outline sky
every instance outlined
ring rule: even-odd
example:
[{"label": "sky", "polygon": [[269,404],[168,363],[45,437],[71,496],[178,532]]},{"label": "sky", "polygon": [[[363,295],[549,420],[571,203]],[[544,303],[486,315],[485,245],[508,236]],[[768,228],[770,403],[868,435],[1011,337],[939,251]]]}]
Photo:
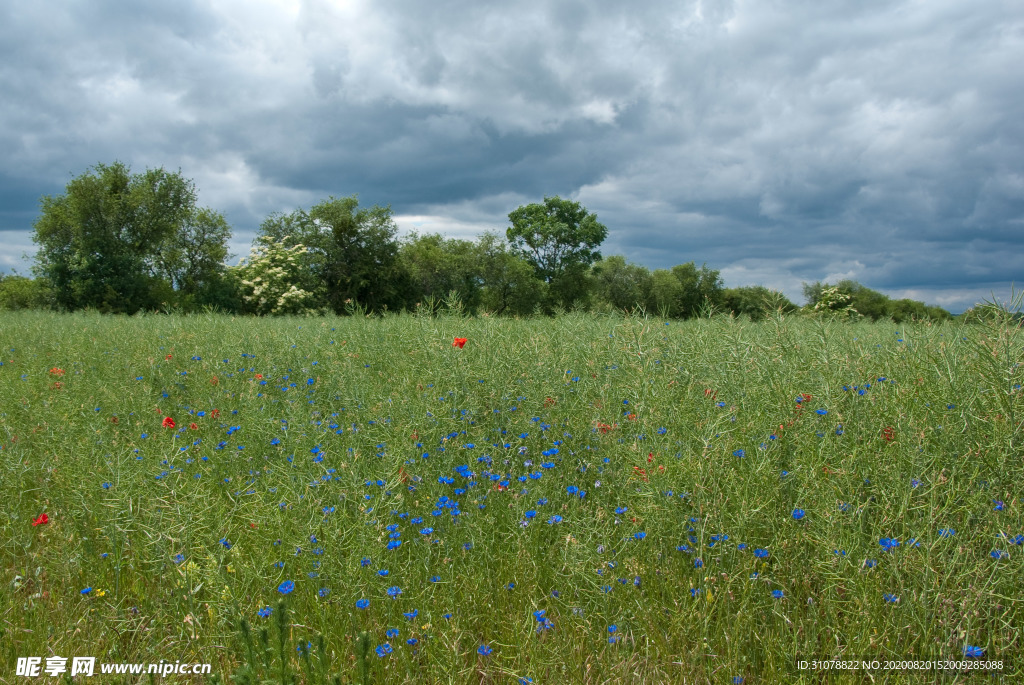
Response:
[{"label": "sky", "polygon": [[101,0],[35,3],[0,1],[0,272],[31,273],[32,229],[43,196],[62,194],[68,182],[97,163],[125,162],[135,173],[161,166],[195,181],[201,205],[223,212],[233,228],[231,264],[245,255],[266,216],[357,193],[361,205],[390,205],[400,231],[468,239],[509,227],[508,212],[555,195],[581,202],[610,232],[600,251],[655,269],[692,261],[719,270],[726,286],[765,285],[802,304],[802,283],[850,278],[893,297],[917,299],[958,313],[986,298],[1008,299],[1011,283],[1024,283],[1024,8],[1020,0],[741,0],[456,2],[448,0],[177,0],[170,4]]}]

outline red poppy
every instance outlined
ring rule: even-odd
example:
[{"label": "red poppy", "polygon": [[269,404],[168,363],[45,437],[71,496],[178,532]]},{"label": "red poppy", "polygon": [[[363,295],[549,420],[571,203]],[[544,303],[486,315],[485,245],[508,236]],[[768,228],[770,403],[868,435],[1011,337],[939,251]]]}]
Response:
[{"label": "red poppy", "polygon": [[55,381],[51,386],[52,389],[61,389],[63,386],[62,382],[58,381]]},{"label": "red poppy", "polygon": [[164,418],[162,425],[163,427],[172,428],[176,427],[174,420],[169,416]]},{"label": "red poppy", "polygon": [[461,349],[463,348],[467,341],[467,338],[459,338],[455,337],[452,346],[457,347]]},{"label": "red poppy", "polygon": [[46,513],[42,513],[39,517],[33,520],[32,525],[36,526],[49,523],[48,515]]},{"label": "red poppy", "polygon": [[215,376],[211,378],[209,382],[212,385],[217,385],[218,383],[219,382],[217,377]]},{"label": "red poppy", "polygon": [[192,422],[191,424],[190,422],[189,428],[192,430],[196,430],[198,429],[198,425],[194,422]]},{"label": "red poppy", "polygon": [[883,438],[886,442],[893,442],[895,435],[894,427],[888,426],[883,429],[881,434]]},{"label": "red poppy", "polygon": [[556,400],[549,396],[545,398],[544,405],[545,407],[549,407],[553,406],[556,402]]},{"label": "red poppy", "polygon": [[55,367],[49,370],[50,375],[62,376],[65,374],[65,370]]},{"label": "red poppy", "polygon": [[211,416],[212,418],[216,418],[218,417],[220,413],[219,409],[213,409],[211,412]]},{"label": "red poppy", "polygon": [[263,375],[258,373],[258,374],[255,375],[255,379],[263,379]]},{"label": "red poppy", "polygon": [[165,356],[165,360],[171,360],[172,358],[172,354],[168,354]]}]

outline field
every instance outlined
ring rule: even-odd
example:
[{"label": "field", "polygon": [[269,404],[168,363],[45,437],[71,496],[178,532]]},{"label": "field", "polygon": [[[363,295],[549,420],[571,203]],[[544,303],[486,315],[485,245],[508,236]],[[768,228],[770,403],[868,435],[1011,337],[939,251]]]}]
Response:
[{"label": "field", "polygon": [[[1024,516],[1020,329],[1004,324],[855,324],[786,317],[755,324],[718,318],[684,322],[577,314],[534,320],[440,317],[234,319],[212,315],[113,317],[8,312],[0,316],[0,483],[5,499],[0,518],[0,682],[31,682],[14,673],[18,658],[94,656],[98,661],[210,663],[212,676],[189,676],[197,682],[523,682],[823,682],[820,674],[796,669],[798,659],[1002,661],[984,672],[872,670],[878,682],[1012,682],[1024,673]],[[864,672],[831,675],[829,682],[865,682]]]}]

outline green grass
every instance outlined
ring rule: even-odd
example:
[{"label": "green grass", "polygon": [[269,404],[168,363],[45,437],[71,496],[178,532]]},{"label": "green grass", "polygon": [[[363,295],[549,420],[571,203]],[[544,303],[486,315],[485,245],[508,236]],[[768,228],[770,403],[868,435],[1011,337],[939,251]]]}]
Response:
[{"label": "green grass", "polygon": [[[94,656],[104,662],[203,662],[224,682],[324,682],[578,682],[820,682],[820,676],[796,671],[797,658],[962,659],[965,646],[982,647],[986,659],[1003,659],[1005,680],[1022,675],[1022,569],[1021,331],[1007,326],[846,324],[788,317],[755,324],[719,319],[684,322],[578,315],[532,320],[442,317],[268,319],[5,313],[0,318],[0,483],[6,499],[0,518],[0,650],[6,683],[19,656]],[[958,681],[964,676],[876,672],[875,678]],[[883,537],[901,544],[886,552]]]}]

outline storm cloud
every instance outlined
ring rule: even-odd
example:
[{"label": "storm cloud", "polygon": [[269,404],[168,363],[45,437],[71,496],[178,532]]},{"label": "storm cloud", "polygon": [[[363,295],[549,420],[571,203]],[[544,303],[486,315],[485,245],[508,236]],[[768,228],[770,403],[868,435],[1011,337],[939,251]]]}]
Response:
[{"label": "storm cloud", "polygon": [[851,278],[894,297],[913,297],[957,312],[1023,278],[1024,226],[1024,6],[1017,2],[752,0],[747,2],[647,2],[638,7],[608,0],[501,3],[430,2],[224,1],[145,4],[96,0],[88,3],[2,3],[0,24],[0,269],[27,272],[40,196],[62,192],[67,182],[96,163],[126,162],[136,171],[162,165],[195,180],[202,204],[224,212],[234,228],[233,252],[243,255],[266,214],[358,192],[362,204],[390,204],[402,229],[472,238],[486,230],[505,231],[509,211],[552,194],[579,200],[610,229],[602,250],[657,269],[692,260],[720,270],[727,286],[760,284],[782,290],[799,303],[802,282]]}]

